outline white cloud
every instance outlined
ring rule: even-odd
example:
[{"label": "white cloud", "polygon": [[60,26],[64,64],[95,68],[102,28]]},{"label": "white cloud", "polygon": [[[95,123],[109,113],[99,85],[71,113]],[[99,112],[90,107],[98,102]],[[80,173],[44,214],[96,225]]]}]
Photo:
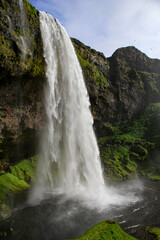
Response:
[{"label": "white cloud", "polygon": [[31,0],[32,4],[41,10],[47,11],[59,19],[59,21],[63,24],[70,36],[77,38],[81,41],[95,49],[103,52],[106,56],[110,56],[117,48],[124,46],[134,45],[139,49],[151,57],[160,58],[160,1],[158,0],[45,0]]}]

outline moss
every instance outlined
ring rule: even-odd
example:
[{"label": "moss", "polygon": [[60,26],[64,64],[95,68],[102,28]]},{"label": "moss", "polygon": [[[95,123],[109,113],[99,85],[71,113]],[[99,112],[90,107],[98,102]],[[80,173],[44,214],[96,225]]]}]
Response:
[{"label": "moss", "polygon": [[153,92],[157,93],[158,94],[160,93],[158,87],[157,89],[156,81],[157,83],[157,78],[159,75],[160,74],[146,72],[142,71],[139,72],[139,73],[142,78],[143,79],[148,83]]},{"label": "moss", "polygon": [[36,156],[29,159],[24,160],[17,164],[18,165],[12,166],[10,168],[10,172],[8,172],[0,176],[0,200],[5,200],[11,194],[16,194],[21,192],[29,188],[30,185],[29,185],[32,180],[34,180],[36,163],[37,156]]},{"label": "moss", "polygon": [[157,239],[158,240],[160,240],[160,228],[147,228],[148,231],[153,234],[156,235]]},{"label": "moss", "polygon": [[14,35],[18,35],[16,36],[22,35],[20,36],[24,35],[24,33],[22,29],[18,28],[15,29],[17,30],[12,31],[13,36]]},{"label": "moss", "polygon": [[[4,188],[4,187],[14,193],[18,193],[22,191],[23,191],[29,187],[29,186],[25,181],[21,180],[20,180],[16,177],[10,173],[7,173],[1,176],[0,177],[0,188]],[[1,193],[0,195],[1,197]]]},{"label": "moss", "polygon": [[0,35],[0,61],[1,66],[4,67],[9,64],[7,63],[9,62],[12,64],[9,67],[9,69],[12,69],[13,65],[13,64],[12,60],[15,59],[16,55],[12,48],[11,43],[10,41],[4,38],[5,37]]},{"label": "moss", "polygon": [[130,161],[129,154],[129,147],[126,147],[115,145],[107,147],[108,146],[101,151],[101,157],[104,167],[105,177],[108,178],[116,180],[123,180],[129,177],[129,171],[133,171],[133,173],[136,169],[136,165],[134,161]]},{"label": "moss", "polygon": [[149,239],[160,240],[160,228],[143,227],[140,227],[139,230],[140,235],[139,238],[143,240],[144,239]]},{"label": "moss", "polygon": [[[4,18],[10,11],[10,17],[12,22],[12,26],[13,27],[9,28],[8,18],[6,18],[8,23],[7,30],[8,34],[6,35],[6,31],[3,26],[0,35],[0,64],[3,70],[2,75],[1,73],[0,79],[5,77],[9,75],[14,76],[26,74],[34,78],[37,77],[44,77],[44,70],[45,66],[43,56],[43,49],[40,32],[39,23],[39,12],[26,0],[24,0],[24,4],[25,14],[23,14],[23,25],[21,21],[17,23],[19,21],[21,13],[20,14],[20,9],[18,1],[12,2],[5,1],[5,5],[0,8],[3,14],[3,18],[0,25],[6,23]],[[26,48],[25,55],[24,53],[22,43],[22,36],[25,41]],[[17,21],[12,21],[12,14],[13,16],[15,11],[17,18],[14,19]]]},{"label": "moss", "polygon": [[[155,138],[153,129],[151,130],[152,126],[156,129],[155,133],[157,134],[158,128],[155,124],[152,124],[153,119],[160,113],[160,103],[155,103],[149,105],[141,114],[130,121],[122,123],[120,126],[109,126],[112,130],[109,135],[98,139],[98,141],[100,148],[102,162],[104,167],[106,179],[107,178],[118,180],[122,180],[130,177],[136,173],[140,173],[144,176],[146,176],[154,180],[159,180],[160,169],[157,164],[152,161],[152,165],[148,163],[149,161],[148,159],[154,149],[159,149],[159,137]],[[102,124],[108,128],[108,123]],[[159,125],[159,116],[157,124]]]},{"label": "moss", "polygon": [[94,226],[89,230],[82,236],[79,238],[75,238],[78,240],[103,240],[116,240],[114,239],[121,240],[134,240],[135,238],[131,236],[124,232],[116,222],[107,220],[109,221],[105,221],[101,222]]},{"label": "moss", "polygon": [[4,202],[0,201],[0,221],[3,221],[7,219],[11,216],[11,210],[10,209]]},{"label": "moss", "polygon": [[24,0],[24,5],[28,14],[29,18],[29,23],[32,25],[36,24],[35,23],[35,19],[38,18],[38,10],[36,10],[34,6],[27,1],[29,0]]},{"label": "moss", "polygon": [[95,81],[95,83],[98,87],[99,84],[100,87],[109,86],[109,84],[107,80],[103,74],[97,70],[91,62],[90,64],[88,57],[86,60],[84,56],[82,58],[82,53],[77,49],[75,49],[76,51],[77,56],[79,60],[81,66],[85,75],[85,77],[90,79],[91,81]]},{"label": "moss", "polygon": [[160,175],[158,176],[153,175],[149,173],[147,176],[152,180],[155,181],[160,181]]},{"label": "moss", "polygon": [[5,174],[5,171],[3,169],[1,172],[0,170],[0,175]]},{"label": "moss", "polygon": [[11,174],[17,177],[18,179],[23,180],[28,183],[29,183],[33,180],[35,176],[36,160],[37,157],[30,157],[32,158],[28,159],[22,161],[18,164],[14,166],[11,166],[10,168]]},{"label": "moss", "polygon": [[33,64],[32,71],[32,73],[33,77],[43,74],[44,76],[45,72],[45,66],[43,58],[39,57],[38,59],[37,57]]}]

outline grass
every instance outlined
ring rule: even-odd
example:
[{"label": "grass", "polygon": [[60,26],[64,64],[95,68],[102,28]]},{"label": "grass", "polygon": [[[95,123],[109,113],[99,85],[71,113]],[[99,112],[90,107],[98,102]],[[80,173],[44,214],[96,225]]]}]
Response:
[{"label": "grass", "polygon": [[82,236],[79,238],[74,239],[76,240],[117,240],[134,240],[135,238],[131,236],[124,232],[116,222],[107,220],[109,221],[104,221],[99,223],[94,226],[89,230]]}]

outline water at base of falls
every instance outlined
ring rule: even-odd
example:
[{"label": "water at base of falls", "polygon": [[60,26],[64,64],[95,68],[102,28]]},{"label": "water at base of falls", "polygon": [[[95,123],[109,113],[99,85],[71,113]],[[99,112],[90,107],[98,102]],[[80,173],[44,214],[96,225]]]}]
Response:
[{"label": "water at base of falls", "polygon": [[[143,200],[130,204],[126,206],[115,206],[111,205],[107,208],[101,211],[83,206],[79,202],[72,199],[66,200],[61,196],[55,196],[54,199],[51,197],[34,206],[32,205],[27,205],[23,200],[19,203],[14,203],[13,207],[12,216],[10,219],[4,222],[0,222],[0,232],[4,229],[13,229],[12,234],[8,239],[17,240],[56,240],[71,239],[79,237],[83,234],[90,228],[97,223],[109,219],[118,222],[123,230],[140,240],[138,227],[141,226],[159,227],[160,218],[159,214],[160,210],[160,203],[159,205],[160,197],[160,183],[151,181],[144,182]],[[122,186],[122,183],[117,184],[118,189],[126,189],[126,186]],[[130,182],[130,186],[136,183]],[[138,196],[141,192],[141,191],[137,192]]]},{"label": "water at base of falls", "polygon": [[92,127],[93,121],[91,113],[89,109],[90,104],[81,69],[71,41],[63,27],[58,22],[49,15],[41,11],[40,16],[40,24],[44,50],[44,55],[46,63],[46,74],[47,82],[44,91],[44,97],[47,119],[46,124],[42,138],[41,145],[42,153],[38,163],[37,177],[32,196],[34,198],[43,198],[49,192],[63,193],[70,196],[73,195],[94,195],[103,191],[104,183],[96,139]]},{"label": "water at base of falls", "polygon": [[46,63],[46,75],[47,81],[44,90],[44,98],[46,113],[46,122],[44,132],[41,139],[41,155],[38,162],[36,180],[30,193],[29,202],[36,202],[44,199],[50,194],[56,195],[61,193],[66,198],[77,199],[90,206],[99,206],[102,208],[109,204],[121,204],[125,202],[136,201],[137,199],[134,194],[126,192],[122,195],[121,191],[116,192],[105,184],[100,161],[99,152],[93,128],[93,119],[90,110],[89,98],[84,81],[82,71],[70,39],[65,30],[58,21],[54,19],[49,15],[40,11],[40,25],[44,51],[44,56]]}]

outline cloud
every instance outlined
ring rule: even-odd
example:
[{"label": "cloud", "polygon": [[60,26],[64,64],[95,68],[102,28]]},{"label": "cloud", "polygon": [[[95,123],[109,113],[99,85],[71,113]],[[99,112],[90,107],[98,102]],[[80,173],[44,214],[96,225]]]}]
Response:
[{"label": "cloud", "polygon": [[133,45],[151,57],[160,58],[160,1],[158,0],[84,0],[78,1],[80,0],[31,0],[31,3],[40,10],[48,12],[58,19],[66,29],[70,36],[77,38],[84,43],[102,52],[107,56],[109,56],[118,48],[123,46]]}]

